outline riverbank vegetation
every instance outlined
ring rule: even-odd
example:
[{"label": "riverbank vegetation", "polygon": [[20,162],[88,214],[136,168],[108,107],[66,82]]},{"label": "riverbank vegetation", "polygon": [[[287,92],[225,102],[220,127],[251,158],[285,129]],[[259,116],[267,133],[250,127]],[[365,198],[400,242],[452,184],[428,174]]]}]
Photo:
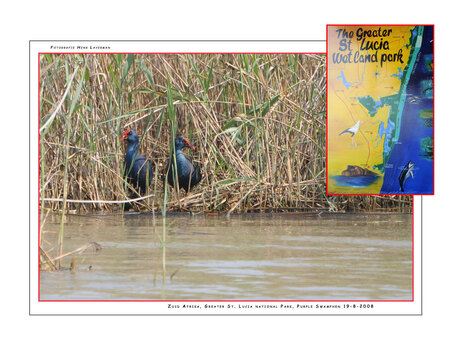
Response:
[{"label": "riverbank vegetation", "polygon": [[[141,140],[140,150],[153,164],[154,177],[147,196],[137,201],[136,209],[163,212],[170,210],[222,213],[257,212],[363,211],[408,212],[412,211],[412,196],[328,196],[325,191],[326,143],[326,72],[325,55],[315,54],[40,54],[40,194],[42,210],[62,211],[75,213],[92,212],[119,212],[129,199],[130,187],[125,181],[122,173],[125,148],[119,136],[128,128],[135,129]],[[185,136],[197,149],[187,151],[200,166],[204,178],[190,193],[178,192],[163,183],[172,140],[177,133]]]}]

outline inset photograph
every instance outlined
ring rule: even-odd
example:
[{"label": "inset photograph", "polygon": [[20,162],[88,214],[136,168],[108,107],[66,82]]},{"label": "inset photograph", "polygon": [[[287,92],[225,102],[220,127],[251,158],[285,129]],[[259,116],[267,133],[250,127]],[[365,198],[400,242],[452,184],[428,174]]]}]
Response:
[{"label": "inset photograph", "polygon": [[434,195],[434,61],[433,26],[415,25],[342,26],[328,25],[327,31],[327,194],[411,194]]}]

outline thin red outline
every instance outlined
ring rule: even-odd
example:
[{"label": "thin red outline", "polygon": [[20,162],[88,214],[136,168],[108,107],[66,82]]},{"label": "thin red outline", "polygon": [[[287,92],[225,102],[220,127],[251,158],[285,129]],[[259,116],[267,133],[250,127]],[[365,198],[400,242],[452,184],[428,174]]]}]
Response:
[{"label": "thin red outline", "polygon": [[[164,55],[169,54],[173,55],[184,54],[198,54],[202,55],[211,54],[253,54],[278,55],[301,54],[308,55],[315,54],[326,55],[327,62],[327,52],[299,52],[281,53],[277,52],[273,53],[259,53],[255,52],[247,53],[236,53],[232,52],[220,53],[216,52],[194,53],[185,52],[173,53],[138,53],[100,52],[91,52],[87,53],[83,52],[55,52],[51,53],[45,52],[39,52],[38,55],[38,232],[38,252],[38,302],[122,302],[172,302],[176,303],[189,302],[259,302],[265,303],[274,302],[281,302],[336,303],[340,303],[347,302],[351,303],[370,302],[374,303],[389,302],[414,302],[414,268],[415,264],[414,259],[414,200],[412,204],[412,300],[141,300],[54,300],[41,300],[40,297],[40,213],[40,128],[40,54],[137,54],[150,55],[157,54]],[[327,129],[326,131],[326,151],[327,149]],[[327,167],[327,154],[326,156],[326,169]],[[326,69],[326,79],[327,77],[327,67]]]},{"label": "thin red outline", "polygon": [[[433,154],[433,193],[429,194],[408,194],[400,193],[396,194],[388,193],[360,194],[354,193],[347,194],[339,193],[329,193],[328,186],[328,129],[327,131],[328,125],[328,108],[329,104],[328,99],[328,81],[329,83],[328,74],[328,56],[326,52],[326,98],[326,195],[331,196],[337,196],[342,195],[346,196],[387,195],[415,195],[426,196],[435,195],[435,154]],[[381,26],[433,26],[433,151],[435,151],[435,66],[435,51],[434,47],[435,37],[435,24],[326,24],[326,48],[327,50],[328,38],[328,30],[329,26],[368,26],[372,27]]]}]

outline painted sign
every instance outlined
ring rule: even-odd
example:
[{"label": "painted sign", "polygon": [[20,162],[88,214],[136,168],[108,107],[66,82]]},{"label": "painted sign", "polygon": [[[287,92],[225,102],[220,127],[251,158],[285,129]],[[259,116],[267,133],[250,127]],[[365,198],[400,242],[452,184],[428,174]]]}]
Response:
[{"label": "painted sign", "polygon": [[327,194],[433,194],[433,26],[388,26],[328,26],[327,45],[328,98],[327,104]]}]

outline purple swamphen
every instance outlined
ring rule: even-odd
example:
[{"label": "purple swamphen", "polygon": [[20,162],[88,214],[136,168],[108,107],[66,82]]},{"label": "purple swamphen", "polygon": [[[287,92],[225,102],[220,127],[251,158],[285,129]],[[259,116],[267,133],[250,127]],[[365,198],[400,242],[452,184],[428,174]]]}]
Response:
[{"label": "purple swamphen", "polygon": [[[186,147],[194,149],[194,146],[186,139],[182,137],[177,137],[175,140],[175,153],[177,169],[177,179],[179,187],[183,189],[188,193],[194,186],[200,182],[202,177],[199,165],[196,162],[192,163],[191,159],[183,154],[182,149]],[[167,179],[169,184],[174,187],[176,178],[174,157],[175,156],[171,155],[167,170]]]},{"label": "purple swamphen", "polygon": [[153,169],[150,161],[145,158],[146,157],[138,152],[139,146],[139,138],[136,132],[133,130],[128,129],[122,134],[121,140],[127,140],[128,144],[125,156],[124,169],[124,176],[127,177],[127,181],[135,188],[140,195],[145,195],[151,182],[153,175]]}]

